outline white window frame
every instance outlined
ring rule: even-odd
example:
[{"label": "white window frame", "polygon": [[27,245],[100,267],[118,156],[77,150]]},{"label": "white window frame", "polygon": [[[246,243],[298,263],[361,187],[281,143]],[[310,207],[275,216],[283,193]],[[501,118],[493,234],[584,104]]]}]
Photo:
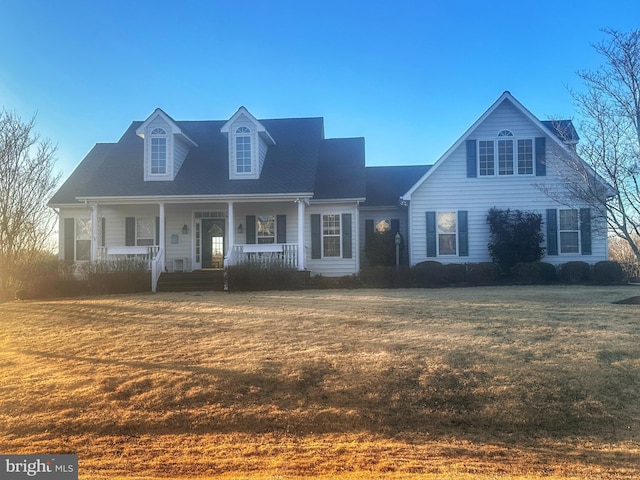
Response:
[{"label": "white window frame", "polygon": [[[253,159],[254,147],[253,143],[252,132],[250,128],[246,126],[241,126],[235,129],[233,142],[235,151],[234,154],[235,165],[234,167],[236,175],[251,175],[254,173],[253,168]],[[242,152],[242,172],[240,169],[240,155]],[[243,143],[239,145],[239,140],[243,139]],[[248,165],[244,164],[248,159]],[[240,150],[239,146],[243,147]]]},{"label": "white window frame", "polygon": [[[476,163],[479,177],[500,177],[535,176],[535,142],[533,137],[526,136],[522,137],[517,137],[509,130],[503,129],[498,132],[495,138],[482,138],[477,140],[477,146]],[[530,142],[531,149],[530,156],[526,161],[530,163],[530,172],[522,170],[529,170],[526,166],[521,168],[521,155],[520,148],[521,142]],[[510,144],[510,160],[504,156]]]},{"label": "white window frame", "polygon": [[[327,213],[325,214],[321,214],[321,240],[322,258],[342,258],[342,214],[338,213]],[[326,255],[325,240],[330,238],[333,239],[337,238],[338,250],[337,255]],[[325,218],[330,217],[337,218],[337,233],[325,233]],[[335,229],[335,224],[333,227],[329,226],[331,228]]]},{"label": "white window frame", "polygon": [[[277,239],[277,215],[256,215],[256,224],[255,228],[256,234],[256,244],[275,244]],[[261,229],[261,225],[264,221],[265,224],[272,222],[273,226],[269,235],[264,234],[264,230]]]},{"label": "white window frame", "polygon": [[[155,237],[155,233],[156,227],[155,222],[155,218],[151,217],[136,217],[135,236],[135,242],[136,246],[153,246],[157,245],[157,240]],[[140,235],[142,234],[140,226],[140,222],[148,222],[151,226],[151,237],[147,236],[141,237]],[[140,243],[141,239],[146,242],[151,241],[151,243]]]},{"label": "white window frame", "polygon": [[[150,134],[149,147],[150,148],[149,155],[149,175],[154,176],[166,176],[168,172],[168,146],[168,136],[165,129],[158,127],[152,130]],[[164,146],[164,159],[154,159],[154,150],[156,147],[159,149]],[[164,172],[159,168],[163,165],[158,164],[155,168],[154,166],[154,160],[160,161],[164,160]],[[163,142],[156,145],[161,139]],[[154,172],[154,168],[159,170]]]},{"label": "white window frame", "polygon": [[[80,262],[91,261],[92,224],[91,218],[76,218],[74,225],[75,232],[74,233],[74,260]],[[86,258],[79,258],[79,253],[78,242],[88,242],[88,254]]]},{"label": "white window frame", "polygon": [[[580,213],[579,209],[572,209],[568,208],[566,209],[558,209],[558,251],[560,254],[571,255],[581,255],[581,236]],[[563,234],[575,234],[577,245],[576,250],[566,251],[563,247]],[[562,216],[562,212],[574,212],[575,216],[575,222],[576,228],[567,228],[563,228]]]},{"label": "white window frame", "polygon": [[[458,243],[459,239],[458,224],[458,212],[455,210],[445,210],[441,211],[436,211],[436,242],[437,256],[441,256],[450,257],[458,256],[459,252],[459,247]],[[454,235],[454,253],[442,253],[441,248],[441,241],[440,239],[441,235]],[[451,214],[453,217],[455,228],[454,232],[447,231],[445,230],[441,230],[440,216],[446,214]]]}]

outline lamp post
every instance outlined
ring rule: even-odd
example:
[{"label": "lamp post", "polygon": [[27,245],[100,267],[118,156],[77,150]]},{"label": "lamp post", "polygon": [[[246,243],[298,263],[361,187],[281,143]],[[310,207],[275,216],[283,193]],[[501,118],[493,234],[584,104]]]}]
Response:
[{"label": "lamp post", "polygon": [[399,232],[395,234],[395,248],[396,260],[395,264],[396,266],[396,270],[399,270],[400,262],[400,252],[401,236]]}]

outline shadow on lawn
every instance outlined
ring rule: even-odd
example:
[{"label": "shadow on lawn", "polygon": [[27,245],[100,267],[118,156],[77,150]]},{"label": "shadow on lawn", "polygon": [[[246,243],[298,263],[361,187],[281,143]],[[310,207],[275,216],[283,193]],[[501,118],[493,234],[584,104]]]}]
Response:
[{"label": "shadow on lawn", "polygon": [[633,422],[624,408],[639,402],[640,380],[624,369],[604,361],[585,384],[570,367],[538,368],[535,377],[522,373],[510,378],[489,373],[482,365],[482,358],[471,358],[462,350],[450,353],[445,362],[432,367],[411,362],[366,375],[343,371],[325,361],[309,361],[292,368],[274,359],[257,372],[245,372],[176,363],[160,363],[85,357],[38,351],[21,352],[51,360],[130,368],[131,375],[106,376],[98,381],[90,408],[99,413],[89,423],[83,416],[60,419],[50,431],[65,434],[131,435],[197,433],[279,433],[299,435],[366,431],[387,436],[428,434],[430,438],[459,437],[511,442],[528,439],[586,436],[612,441]]}]

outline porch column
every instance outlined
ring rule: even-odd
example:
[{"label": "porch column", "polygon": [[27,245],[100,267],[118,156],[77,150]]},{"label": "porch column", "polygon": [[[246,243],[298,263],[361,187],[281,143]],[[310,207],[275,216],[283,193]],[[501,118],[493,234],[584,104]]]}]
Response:
[{"label": "porch column", "polygon": [[305,270],[305,259],[304,236],[304,228],[305,206],[306,199],[297,199],[298,207],[298,250],[297,254],[298,270]]},{"label": "porch column", "polygon": [[159,234],[158,245],[162,253],[162,265],[165,265],[166,253],[165,239],[166,235],[165,216],[165,207],[164,203],[159,203]]},{"label": "porch column", "polygon": [[96,262],[98,259],[98,239],[99,235],[98,228],[98,205],[94,204],[91,208],[91,225],[92,229],[91,248],[91,261]]},{"label": "porch column", "polygon": [[233,257],[233,252],[235,241],[235,230],[234,207],[234,202],[228,202],[228,230],[227,234],[228,244],[228,249],[225,261],[224,260],[225,265],[230,265]]}]

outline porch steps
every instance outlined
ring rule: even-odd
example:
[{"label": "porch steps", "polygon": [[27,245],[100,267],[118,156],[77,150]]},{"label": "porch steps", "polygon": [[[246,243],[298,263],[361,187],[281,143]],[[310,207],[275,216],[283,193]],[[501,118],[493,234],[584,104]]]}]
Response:
[{"label": "porch steps", "polygon": [[224,274],[223,270],[200,270],[191,272],[170,272],[172,273],[163,272],[158,279],[157,292],[175,292],[198,291],[222,291],[224,288]]}]

